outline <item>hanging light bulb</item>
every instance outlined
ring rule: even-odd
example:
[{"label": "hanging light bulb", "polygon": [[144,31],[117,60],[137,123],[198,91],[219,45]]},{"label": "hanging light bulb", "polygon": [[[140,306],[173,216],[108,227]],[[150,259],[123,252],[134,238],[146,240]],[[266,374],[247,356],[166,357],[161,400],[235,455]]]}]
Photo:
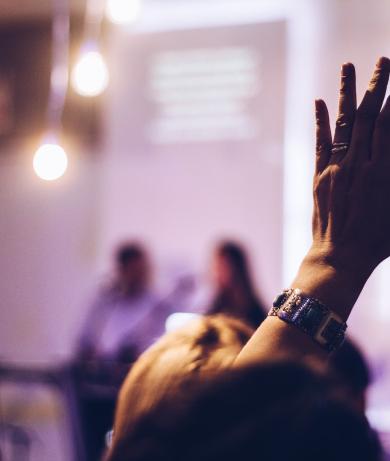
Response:
[{"label": "hanging light bulb", "polygon": [[84,47],[80,55],[80,57],[72,73],[72,83],[73,87],[77,93],[83,96],[92,97],[101,94],[107,87],[109,80],[109,76],[107,67],[101,54],[96,48]]},{"label": "hanging light bulb", "polygon": [[141,7],[141,0],[107,0],[106,7],[106,15],[111,22],[118,24],[131,24],[135,22],[138,18],[140,13]]},{"label": "hanging light bulb", "polygon": [[48,138],[37,150],[33,159],[33,168],[38,177],[44,180],[51,181],[58,179],[64,174],[67,168],[68,162],[67,156],[65,150],[56,142],[54,138]]},{"label": "hanging light bulb", "polygon": [[68,84],[68,57],[69,35],[69,20],[70,22],[68,0],[52,0],[53,19],[52,26],[52,64],[50,80],[50,90],[47,108],[47,124],[50,128],[42,143],[35,153],[33,160],[33,168],[38,177],[44,180],[51,181],[58,179],[65,173],[68,163],[67,155],[63,148],[58,144],[56,134],[61,131],[61,122]]}]

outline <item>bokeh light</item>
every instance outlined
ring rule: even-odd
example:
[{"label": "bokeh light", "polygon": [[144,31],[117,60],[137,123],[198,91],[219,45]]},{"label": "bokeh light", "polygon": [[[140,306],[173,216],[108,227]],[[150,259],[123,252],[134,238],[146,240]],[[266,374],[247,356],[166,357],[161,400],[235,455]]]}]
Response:
[{"label": "bokeh light", "polygon": [[44,180],[51,181],[60,178],[66,171],[68,163],[67,155],[63,148],[57,144],[42,144],[35,153],[33,161],[33,167],[37,176]]},{"label": "bokeh light", "polygon": [[182,312],[178,312],[169,315],[166,320],[165,325],[166,332],[170,332],[180,328],[184,326],[188,323],[196,319],[201,317],[200,315],[195,313]]},{"label": "bokeh light", "polygon": [[138,18],[140,14],[141,6],[141,0],[108,0],[106,4],[106,15],[109,20],[114,23],[119,24],[131,24],[135,22]]},{"label": "bokeh light", "polygon": [[101,94],[107,87],[109,80],[108,70],[101,54],[97,51],[89,51],[82,54],[72,73],[72,85],[77,93],[83,96],[92,97]]}]

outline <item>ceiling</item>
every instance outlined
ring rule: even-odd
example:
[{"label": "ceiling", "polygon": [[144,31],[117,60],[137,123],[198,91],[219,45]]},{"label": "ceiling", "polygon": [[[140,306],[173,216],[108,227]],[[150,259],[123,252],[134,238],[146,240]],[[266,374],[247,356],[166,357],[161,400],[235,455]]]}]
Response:
[{"label": "ceiling", "polygon": [[[39,20],[47,18],[51,15],[53,0],[0,0],[0,23],[4,24],[18,22]],[[69,0],[72,14],[82,14],[84,11],[86,0]]]}]

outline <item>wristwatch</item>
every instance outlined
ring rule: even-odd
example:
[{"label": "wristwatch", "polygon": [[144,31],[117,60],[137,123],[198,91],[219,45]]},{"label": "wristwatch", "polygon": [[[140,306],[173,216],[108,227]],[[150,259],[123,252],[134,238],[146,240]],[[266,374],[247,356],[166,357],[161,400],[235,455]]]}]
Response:
[{"label": "wristwatch", "polygon": [[273,305],[268,315],[275,316],[284,321],[297,327],[312,338],[318,344],[329,352],[333,351],[341,346],[344,340],[347,325],[341,318],[341,317],[332,311],[317,299],[306,296],[299,288],[285,290],[274,300]]}]

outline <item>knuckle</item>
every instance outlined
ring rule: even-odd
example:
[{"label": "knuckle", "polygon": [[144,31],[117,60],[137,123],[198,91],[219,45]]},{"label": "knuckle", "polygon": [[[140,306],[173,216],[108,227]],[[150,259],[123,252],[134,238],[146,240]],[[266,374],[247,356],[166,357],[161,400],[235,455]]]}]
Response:
[{"label": "knuckle", "polygon": [[337,164],[333,164],[335,165],[331,165],[329,173],[330,174],[331,182],[334,185],[340,184],[344,183],[346,176],[346,168],[339,167],[341,166]]},{"label": "knuckle", "polygon": [[341,128],[343,128],[347,126],[352,125],[353,121],[353,117],[344,113],[340,113],[342,114],[339,114],[336,120],[336,127]]},{"label": "knuckle", "polygon": [[323,181],[324,173],[322,173],[314,178],[313,185],[313,189],[316,191],[320,189],[323,185]]},{"label": "knuckle", "polygon": [[375,74],[372,78],[369,84],[369,90],[371,91],[375,89],[380,81],[381,80],[380,75],[381,74],[376,73]]},{"label": "knuckle", "polygon": [[323,182],[317,181],[316,180],[313,186],[313,192],[314,196],[317,196],[321,195],[322,192],[324,187],[323,184]]},{"label": "knuckle", "polygon": [[318,117],[316,117],[316,125],[318,129],[321,129],[327,126],[327,125],[326,121],[322,118]]},{"label": "knuckle", "polygon": [[338,177],[339,175],[339,167],[335,164],[334,164],[330,166],[329,173],[331,179],[333,183]]},{"label": "knuckle", "polygon": [[313,186],[313,191],[314,195],[318,197],[324,195],[328,191],[331,179],[331,173],[330,175],[331,167],[332,166],[328,166],[325,171],[314,179]]},{"label": "knuckle", "polygon": [[342,99],[348,94],[348,87],[345,80],[342,80],[342,84],[341,84],[339,92],[341,100]]},{"label": "knuckle", "polygon": [[331,143],[325,140],[321,139],[319,139],[316,144],[316,153],[317,155],[321,155],[324,153],[330,152],[330,151],[332,147]]},{"label": "knuckle", "polygon": [[377,68],[374,73],[370,81],[369,86],[369,90],[371,91],[375,90],[378,85],[384,83],[386,78],[386,72],[383,72],[382,69],[378,68],[380,69]]}]

